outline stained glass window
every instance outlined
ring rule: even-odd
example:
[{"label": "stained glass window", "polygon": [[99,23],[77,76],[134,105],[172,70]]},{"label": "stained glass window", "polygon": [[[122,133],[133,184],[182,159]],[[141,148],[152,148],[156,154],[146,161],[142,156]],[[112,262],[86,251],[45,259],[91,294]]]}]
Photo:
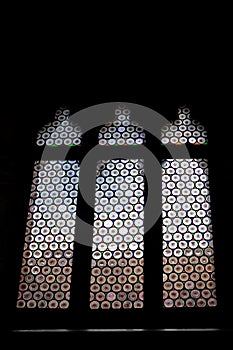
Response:
[{"label": "stained glass window", "polygon": [[[17,303],[17,308],[60,308],[65,309],[69,306],[73,256],[73,244],[75,232],[75,224],[79,176],[79,161],[73,160],[43,160],[39,161],[35,161],[26,228],[21,271]],[[37,142],[38,146],[48,145],[49,146],[80,144],[81,140],[81,135],[79,127],[70,126],[68,118],[69,114],[69,110],[61,109],[56,112],[55,121],[48,124],[39,131]]]},{"label": "stained glass window", "polygon": [[[144,274],[143,270],[144,262],[143,254],[144,248],[143,244],[144,224],[144,164],[143,159],[111,159],[113,160],[101,161],[97,164],[94,229],[92,252],[92,263],[91,282],[90,305],[90,309],[110,309],[108,308],[118,309],[122,308],[126,309],[143,307],[143,286]],[[115,121],[109,123],[100,129],[99,140],[99,145],[138,145],[144,143],[145,139],[145,134],[142,127],[136,122],[130,120],[130,110],[123,108],[119,108],[115,110]]]},{"label": "stained glass window", "polygon": [[[217,302],[216,295],[215,275],[213,241],[211,213],[211,207],[209,187],[209,180],[208,159],[165,159],[162,164],[162,206],[163,228],[163,298],[165,307],[195,307],[216,306]],[[189,108],[184,108],[179,110],[179,117],[182,117],[181,121],[188,121],[185,126],[189,125],[194,127],[189,128],[188,135],[182,128],[183,136],[180,135],[179,142],[184,143],[188,141],[195,144],[206,143],[206,133],[203,127],[198,129],[199,135],[196,130],[200,124],[192,122],[189,116]],[[170,138],[170,143],[177,143],[176,136],[167,133],[165,137]],[[163,138],[163,143],[169,142]],[[181,125],[181,122],[174,125]]]},{"label": "stained glass window", "polygon": [[[97,161],[96,175],[90,289],[87,293],[90,297],[89,304],[90,309],[141,309],[144,305],[144,208],[145,192],[144,159],[138,156],[128,159],[120,158]],[[178,159],[167,158],[162,161],[162,224],[163,284],[163,304],[164,308],[200,307],[213,307],[217,305],[215,277],[214,255],[208,161],[207,156],[198,158],[185,157]],[[73,257],[80,164],[79,160],[37,160],[34,164],[34,169],[26,227],[17,303],[17,309],[34,308],[65,309],[69,308],[73,261]],[[103,146],[136,146],[146,143],[144,128],[131,118],[131,111],[124,106],[115,108],[115,119],[100,128],[97,142]],[[161,144],[188,145],[200,149],[207,146],[207,134],[205,129],[198,121],[192,120],[188,107],[181,107],[178,112],[178,119],[164,126],[162,130]],[[69,109],[59,109],[55,115],[55,120],[45,125],[38,133],[37,146],[41,147],[46,146],[52,147],[81,145],[81,128],[69,120]]]}]

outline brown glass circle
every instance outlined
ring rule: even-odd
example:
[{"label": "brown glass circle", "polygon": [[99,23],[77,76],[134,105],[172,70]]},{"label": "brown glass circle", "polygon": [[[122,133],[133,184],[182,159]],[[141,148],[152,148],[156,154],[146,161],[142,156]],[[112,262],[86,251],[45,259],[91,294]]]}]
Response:
[{"label": "brown glass circle", "polygon": [[126,293],[124,292],[119,292],[117,295],[117,299],[120,301],[124,301],[127,297]]},{"label": "brown glass circle", "polygon": [[116,300],[116,302],[115,300],[112,304],[112,308],[115,309],[120,309],[122,305],[121,302]]},{"label": "brown glass circle", "polygon": [[206,264],[207,264],[209,260],[208,257],[204,256],[203,255],[200,259],[200,262],[205,265]]},{"label": "brown glass circle", "polygon": [[197,306],[200,307],[205,307],[206,306],[206,302],[205,299],[201,298],[197,300]]},{"label": "brown glass circle", "polygon": [[[110,259],[108,262],[109,267],[111,267],[111,268],[116,266],[117,265],[117,261],[114,259]],[[125,259],[120,259],[119,262],[120,267],[121,265],[120,264],[120,260],[124,260]]]},{"label": "brown glass circle", "polygon": [[188,291],[189,290],[193,289],[195,285],[193,281],[189,281],[185,282],[185,287]]},{"label": "brown glass circle", "polygon": [[173,269],[171,265],[165,265],[163,268],[164,273],[168,274],[171,273]]},{"label": "brown glass circle", "polygon": [[139,277],[139,281],[142,283],[144,283],[144,275],[140,275]]},{"label": "brown glass circle", "polygon": [[191,264],[187,264],[184,268],[187,273],[189,273],[193,272],[194,268]]},{"label": "brown glass circle", "polygon": [[98,265],[98,266],[102,268],[103,267],[105,267],[107,263],[106,264],[106,260],[102,259],[100,259],[100,261],[99,259],[97,263]]},{"label": "brown glass circle", "polygon": [[179,274],[183,271],[183,266],[179,264],[174,266],[174,271]]},{"label": "brown glass circle", "polygon": [[210,277],[209,273],[205,272],[201,274],[201,279],[206,282],[207,281],[211,278]]},{"label": "brown glass circle", "polygon": [[174,286],[176,290],[180,290],[183,289],[183,283],[181,282],[175,282]]},{"label": "brown glass circle", "polygon": [[167,290],[171,290],[173,288],[173,284],[170,282],[165,282],[164,285],[164,289]]},{"label": "brown glass circle", "polygon": [[92,274],[95,276],[99,276],[101,272],[100,268],[93,268],[92,270]]},{"label": "brown glass circle", "polygon": [[205,287],[205,283],[204,282],[199,280],[199,281],[196,282],[196,288],[200,289],[204,289]]},{"label": "brown glass circle", "polygon": [[123,269],[123,273],[126,275],[130,275],[132,272],[132,268],[128,266]]},{"label": "brown glass circle", "polygon": [[181,273],[179,277],[181,281],[185,282],[186,281],[189,279],[189,275],[186,273]]},{"label": "brown glass circle", "polygon": [[191,264],[196,265],[197,264],[199,260],[196,256],[192,256],[192,258],[191,256],[189,260]]},{"label": "brown glass circle", "polygon": [[106,280],[106,277],[105,277],[101,275],[102,276],[98,276],[96,280],[98,284],[104,284]]},{"label": "brown glass circle", "polygon": [[205,267],[206,271],[209,273],[213,272],[214,270],[214,265],[212,264],[207,264]]},{"label": "brown glass circle", "polygon": [[116,281],[116,277],[111,275],[111,277],[110,275],[107,279],[107,282],[110,284],[114,284]]},{"label": "brown glass circle", "polygon": [[178,263],[178,259],[175,257],[170,257],[169,260],[169,264],[174,265],[176,265]]},{"label": "brown glass circle", "polygon": [[102,269],[102,272],[104,276],[109,276],[111,273],[111,269],[108,267],[106,267]]},{"label": "brown glass circle", "polygon": [[179,263],[182,265],[186,265],[188,262],[188,258],[183,256],[179,258]]},{"label": "brown glass circle", "polygon": [[131,275],[128,277],[128,281],[133,284],[137,282],[137,276],[135,275]]},{"label": "brown glass circle", "polygon": [[119,267],[115,267],[113,270],[113,274],[116,276],[118,276],[122,273],[122,269]]},{"label": "brown glass circle", "polygon": [[70,285],[68,283],[63,283],[61,286],[61,290],[64,292],[68,292],[66,291],[70,290]]},{"label": "brown glass circle", "polygon": [[126,292],[130,292],[132,289],[133,288],[131,284],[127,283],[123,285],[123,290]]},{"label": "brown glass circle", "polygon": [[101,303],[101,308],[104,309],[109,309],[110,307],[110,303],[107,301],[105,301]]},{"label": "brown glass circle", "polygon": [[129,265],[133,267],[134,267],[138,265],[138,260],[134,258],[131,258],[129,261]]},{"label": "brown glass circle", "polygon": [[121,291],[122,287],[118,282],[116,285],[115,283],[112,287],[112,289],[114,292],[118,292]]},{"label": "brown glass circle", "polygon": [[54,282],[55,280],[55,276],[53,275],[48,275],[46,278],[46,282],[50,283],[50,284]]},{"label": "brown glass circle", "polygon": [[169,297],[172,299],[177,299],[179,295],[179,294],[176,290],[172,290],[169,294]]},{"label": "brown glass circle", "polygon": [[200,275],[198,273],[194,272],[190,275],[191,280],[193,281],[197,281],[200,277]]},{"label": "brown glass circle", "polygon": [[134,286],[134,290],[137,291],[137,292],[142,290],[143,288],[143,284],[139,283],[136,283]]},{"label": "brown glass circle", "polygon": [[65,282],[66,278],[67,277],[62,274],[61,274],[57,276],[56,279],[58,283],[62,283]]},{"label": "brown glass circle", "polygon": [[60,285],[57,283],[52,283],[50,287],[52,291],[56,292],[57,291],[60,289]]},{"label": "brown glass circle", "polygon": [[99,303],[96,301],[92,301],[90,304],[90,308],[93,309],[98,309],[99,307]]},{"label": "brown glass circle", "polygon": [[195,267],[195,271],[199,273],[200,273],[204,271],[204,266],[200,264],[197,264]]}]

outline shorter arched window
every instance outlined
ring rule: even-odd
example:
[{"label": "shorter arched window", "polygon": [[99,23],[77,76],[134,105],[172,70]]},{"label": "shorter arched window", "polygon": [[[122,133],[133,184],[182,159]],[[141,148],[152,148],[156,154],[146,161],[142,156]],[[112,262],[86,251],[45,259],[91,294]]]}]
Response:
[{"label": "shorter arched window", "polygon": [[[25,232],[25,239],[17,302],[17,308],[48,308],[53,309],[58,308],[65,309],[69,308],[71,280],[72,275],[73,253],[76,219],[78,188],[80,164],[78,160],[39,160],[35,161],[33,175],[26,227]],[[54,121],[50,122],[39,130],[36,143],[39,149],[43,150],[45,146],[51,148],[51,155],[53,155],[53,148],[63,146],[76,146],[81,144],[81,131],[79,126],[72,124],[69,120],[70,111],[67,109],[60,109],[56,112]]]}]

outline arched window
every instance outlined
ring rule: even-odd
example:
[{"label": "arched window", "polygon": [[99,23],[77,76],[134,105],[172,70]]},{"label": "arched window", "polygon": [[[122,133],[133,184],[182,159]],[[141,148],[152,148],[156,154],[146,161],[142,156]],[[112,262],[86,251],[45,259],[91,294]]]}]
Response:
[{"label": "arched window", "polygon": [[[65,309],[69,307],[71,279],[72,275],[73,245],[75,231],[75,224],[77,204],[79,173],[79,162],[76,160],[37,160],[34,164],[34,168],[25,234],[25,239],[22,264],[17,302],[17,308],[60,308]],[[42,127],[38,133],[36,145],[40,148],[43,146],[51,147],[81,145],[81,131],[78,125],[73,125],[69,120],[70,111],[67,109],[58,109],[55,115],[55,120]]]},{"label": "arched window", "polygon": [[[216,306],[217,302],[216,297],[215,274],[212,227],[210,195],[208,173],[208,159],[199,158],[181,159],[167,159],[162,162],[162,202],[163,230],[163,267],[164,277],[163,292],[164,306],[168,308],[171,307],[195,307]],[[197,147],[200,145],[207,145],[207,134],[203,126],[197,121],[191,119],[189,108],[185,107],[179,109],[178,116],[179,118],[170,124],[163,127],[162,132],[162,144],[173,144],[177,147],[188,143]]]},{"label": "arched window", "polygon": [[[97,166],[96,185],[95,208],[93,243],[90,305],[91,309],[108,308],[118,309],[122,308],[127,309],[143,307],[143,280],[144,276],[143,269],[144,263],[143,254],[144,248],[143,244],[144,224],[144,168],[143,159],[110,159],[112,160],[99,161]],[[132,121],[130,117],[130,110],[126,108],[122,108],[118,107],[115,111],[115,120],[107,124],[100,129],[99,138],[99,144],[105,146],[110,145],[129,146],[143,144],[145,141],[145,134],[143,129],[136,121]]]}]

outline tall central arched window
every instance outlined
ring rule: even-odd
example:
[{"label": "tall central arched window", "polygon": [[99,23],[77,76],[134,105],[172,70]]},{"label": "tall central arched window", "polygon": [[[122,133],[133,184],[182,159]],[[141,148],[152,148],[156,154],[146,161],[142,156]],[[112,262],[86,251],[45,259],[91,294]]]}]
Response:
[{"label": "tall central arched window", "polygon": [[[104,308],[123,309],[139,308],[143,308],[143,282],[144,276],[143,269],[144,263],[143,254],[144,248],[143,244],[144,224],[144,168],[143,159],[113,159],[99,162],[97,166],[93,242],[90,306],[93,309]],[[130,117],[130,111],[126,108],[117,108],[115,111],[115,120],[107,124],[100,129],[99,138],[99,144],[104,146],[111,145],[115,145],[136,146],[145,142],[145,134],[143,129],[136,121],[132,121]]]}]

